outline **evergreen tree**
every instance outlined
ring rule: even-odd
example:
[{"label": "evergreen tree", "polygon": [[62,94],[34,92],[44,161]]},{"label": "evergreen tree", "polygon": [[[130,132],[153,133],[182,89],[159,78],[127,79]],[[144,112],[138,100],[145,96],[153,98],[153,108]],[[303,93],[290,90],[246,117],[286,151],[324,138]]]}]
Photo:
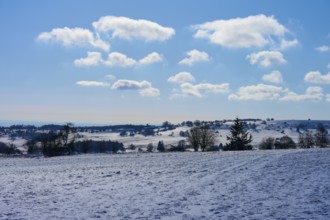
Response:
[{"label": "evergreen tree", "polygon": [[249,144],[252,142],[252,135],[245,131],[245,124],[241,121],[240,121],[238,117],[234,120],[234,124],[231,127],[230,131],[231,135],[229,136],[227,136],[227,141],[229,141],[224,148],[225,151],[236,150],[251,150],[252,148],[253,147]]},{"label": "evergreen tree", "polygon": [[164,152],[165,151],[165,147],[163,141],[159,141],[158,143],[157,150],[160,152]]}]

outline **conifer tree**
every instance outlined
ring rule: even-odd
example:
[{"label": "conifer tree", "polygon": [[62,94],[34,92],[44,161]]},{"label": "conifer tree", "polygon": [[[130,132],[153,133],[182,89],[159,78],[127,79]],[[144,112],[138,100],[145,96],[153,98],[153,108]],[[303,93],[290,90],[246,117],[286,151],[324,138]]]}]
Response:
[{"label": "conifer tree", "polygon": [[238,117],[234,120],[234,124],[231,126],[230,133],[231,133],[230,136],[227,136],[227,140],[229,141],[224,148],[224,150],[228,151],[233,150],[251,150],[252,148],[253,147],[249,144],[252,142],[252,135],[245,131],[245,124],[241,121],[240,121]]}]

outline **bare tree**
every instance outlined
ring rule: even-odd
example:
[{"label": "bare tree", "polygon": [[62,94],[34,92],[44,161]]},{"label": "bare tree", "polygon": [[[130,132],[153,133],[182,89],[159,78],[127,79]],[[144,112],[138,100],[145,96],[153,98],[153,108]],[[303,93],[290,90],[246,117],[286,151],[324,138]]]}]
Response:
[{"label": "bare tree", "polygon": [[202,151],[205,151],[207,147],[214,145],[215,139],[215,133],[206,126],[202,126],[201,128],[200,126],[200,144]]},{"label": "bare tree", "polygon": [[307,130],[307,131],[301,134],[299,134],[299,146],[302,148],[313,148],[315,144],[313,134],[313,132],[309,130]]},{"label": "bare tree", "polygon": [[195,127],[191,129],[190,130],[188,136],[188,140],[190,143],[192,147],[193,145],[194,151],[198,151],[200,143],[201,136],[201,132],[199,127]]},{"label": "bare tree", "polygon": [[327,147],[328,143],[329,143],[328,132],[325,128],[323,124],[320,123],[317,128],[317,130],[315,134],[315,142],[316,146],[323,148],[323,147]]},{"label": "bare tree", "polygon": [[195,152],[199,150],[199,146],[201,147],[202,151],[205,151],[207,147],[212,146],[214,143],[215,139],[215,135],[213,131],[211,130],[206,126],[203,126],[199,127],[195,127],[189,130],[188,140],[193,147]]}]

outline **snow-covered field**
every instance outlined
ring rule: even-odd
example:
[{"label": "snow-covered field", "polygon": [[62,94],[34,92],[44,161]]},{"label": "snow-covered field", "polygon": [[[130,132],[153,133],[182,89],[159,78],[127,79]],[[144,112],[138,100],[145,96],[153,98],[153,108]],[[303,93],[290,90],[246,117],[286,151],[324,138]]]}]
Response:
[{"label": "snow-covered field", "polygon": [[204,153],[198,152],[107,155],[83,155],[48,158],[0,158],[0,219],[323,219],[330,219],[330,149],[314,149],[310,150],[293,150],[234,152],[216,152]]}]

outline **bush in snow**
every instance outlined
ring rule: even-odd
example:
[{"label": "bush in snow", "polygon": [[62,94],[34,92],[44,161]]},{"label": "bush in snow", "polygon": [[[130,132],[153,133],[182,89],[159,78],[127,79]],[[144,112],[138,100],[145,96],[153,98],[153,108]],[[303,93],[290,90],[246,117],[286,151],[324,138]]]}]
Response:
[{"label": "bush in snow", "polygon": [[11,144],[12,145],[8,145],[2,142],[0,142],[0,154],[5,154],[9,155],[14,154],[21,154],[21,153],[18,149],[17,150],[15,146]]},{"label": "bush in snow", "polygon": [[274,143],[275,143],[275,139],[271,137],[267,137],[269,138],[264,138],[260,144],[259,145],[259,149],[264,150],[270,150],[275,148]]},{"label": "bush in snow", "polygon": [[292,138],[286,135],[284,136],[276,139],[274,145],[276,150],[277,149],[294,149],[296,148],[296,144],[292,139]]},{"label": "bush in snow", "polygon": [[301,133],[299,135],[299,140],[298,145],[299,143],[300,148],[313,148],[315,146],[315,142],[313,132],[309,130],[305,131],[307,132]]},{"label": "bush in snow", "polygon": [[322,148],[327,147],[329,143],[328,132],[325,128],[323,124],[319,123],[321,124],[318,124],[316,133],[315,134],[315,144],[317,147],[321,147]]},{"label": "bush in snow", "polygon": [[179,141],[177,146],[173,146],[173,144],[170,149],[169,147],[169,151],[174,152],[184,152],[186,149],[186,142],[183,140],[181,140]]},{"label": "bush in snow", "polygon": [[154,148],[152,144],[153,143],[149,143],[147,146],[147,152],[153,152],[153,148]]},{"label": "bush in snow", "polygon": [[166,151],[165,150],[165,147],[163,141],[160,141],[158,142],[157,151],[162,152]]}]

